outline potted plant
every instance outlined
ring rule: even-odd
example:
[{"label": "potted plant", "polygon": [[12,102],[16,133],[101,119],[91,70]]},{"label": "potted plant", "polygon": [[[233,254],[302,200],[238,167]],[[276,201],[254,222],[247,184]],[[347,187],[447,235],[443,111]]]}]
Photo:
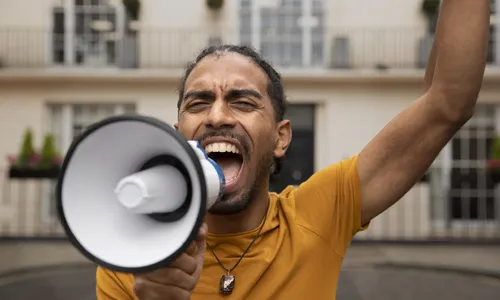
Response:
[{"label": "potted plant", "polygon": [[223,7],[224,3],[224,0],[206,0],[206,4],[209,9],[214,10],[219,10]]},{"label": "potted plant", "polygon": [[139,18],[140,14],[141,4],[139,0],[122,0],[122,2],[124,6],[128,16],[130,20],[135,21],[137,21]]},{"label": "potted plant", "polygon": [[427,20],[427,34],[421,38],[419,48],[420,48],[419,67],[425,68],[431,51],[434,40],[434,36],[436,28],[441,2],[440,0],[422,0],[421,10]]},{"label": "potted plant", "polygon": [[490,151],[490,157],[487,161],[487,168],[488,174],[494,184],[500,183],[500,137],[494,137],[492,145]]},{"label": "potted plant", "polygon": [[46,135],[44,141],[41,153],[36,151],[33,145],[33,135],[31,129],[27,129],[25,133],[19,155],[17,156],[8,156],[8,160],[10,165],[9,176],[10,178],[23,179],[41,179],[43,178],[54,179],[58,177],[62,160],[60,155],[55,147],[54,137],[51,135]]},{"label": "potted plant", "polygon": [[422,11],[425,16],[426,16],[428,23],[428,33],[432,35],[435,33],[436,26],[439,12],[440,8],[441,2],[440,0],[423,0],[422,3]]}]

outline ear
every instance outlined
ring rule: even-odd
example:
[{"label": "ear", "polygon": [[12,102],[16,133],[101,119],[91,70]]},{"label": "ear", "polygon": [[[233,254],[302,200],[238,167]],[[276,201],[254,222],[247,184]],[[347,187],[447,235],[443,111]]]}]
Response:
[{"label": "ear", "polygon": [[178,131],[179,129],[179,125],[180,124],[176,123],[173,125],[176,130]]},{"label": "ear", "polygon": [[292,136],[292,133],[291,124],[289,120],[283,120],[277,124],[277,132],[275,144],[274,157],[279,158],[283,157],[285,154],[290,144]]}]

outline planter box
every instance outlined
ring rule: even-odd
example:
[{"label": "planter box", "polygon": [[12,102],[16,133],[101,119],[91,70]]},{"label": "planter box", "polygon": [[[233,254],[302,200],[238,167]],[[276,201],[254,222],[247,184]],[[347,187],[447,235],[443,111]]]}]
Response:
[{"label": "planter box", "polygon": [[487,161],[487,173],[490,179],[493,184],[499,184],[500,182],[500,160],[498,159],[491,159]]},{"label": "planter box", "polygon": [[54,167],[50,169],[35,169],[23,168],[11,167],[9,171],[9,178],[16,179],[57,179],[59,175],[60,171],[60,167]]},{"label": "planter box", "polygon": [[490,179],[493,184],[500,184],[500,172],[497,170],[496,170],[488,173]]}]

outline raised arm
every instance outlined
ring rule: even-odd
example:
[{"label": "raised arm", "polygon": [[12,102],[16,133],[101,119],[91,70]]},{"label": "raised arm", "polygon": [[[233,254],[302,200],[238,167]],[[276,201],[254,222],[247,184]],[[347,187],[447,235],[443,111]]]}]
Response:
[{"label": "raised arm", "polygon": [[359,154],[358,167],[362,188],[362,223],[365,224],[397,202],[425,173],[442,149],[458,130],[472,117],[482,82],[486,63],[490,13],[490,0],[443,0],[434,43],[424,82],[424,94],[392,120]]}]

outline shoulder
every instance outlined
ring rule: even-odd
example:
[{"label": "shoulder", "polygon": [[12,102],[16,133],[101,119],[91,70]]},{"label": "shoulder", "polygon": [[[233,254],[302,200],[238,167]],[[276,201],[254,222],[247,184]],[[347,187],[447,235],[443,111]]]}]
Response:
[{"label": "shoulder", "polygon": [[283,190],[279,195],[283,206],[292,212],[297,223],[320,236],[339,253],[343,253],[345,247],[356,232],[360,230],[361,202],[362,191],[357,167],[358,157],[354,156],[331,165],[317,172],[297,187],[290,186]]},{"label": "shoulder", "polygon": [[[328,198],[332,200],[343,198],[347,190],[358,190],[361,186],[358,171],[358,156],[352,156],[352,157],[342,160],[318,171],[296,188],[293,192],[294,196],[300,198]],[[290,193],[292,190],[285,190],[284,192]]]},{"label": "shoulder", "polygon": [[286,205],[295,205],[295,202],[304,199],[329,198],[333,200],[345,196],[344,192],[361,189],[357,165],[358,161],[358,156],[352,156],[352,157],[342,160],[323,169],[315,173],[309,178],[298,186],[288,186],[279,193],[269,193],[272,195],[279,201]]}]

